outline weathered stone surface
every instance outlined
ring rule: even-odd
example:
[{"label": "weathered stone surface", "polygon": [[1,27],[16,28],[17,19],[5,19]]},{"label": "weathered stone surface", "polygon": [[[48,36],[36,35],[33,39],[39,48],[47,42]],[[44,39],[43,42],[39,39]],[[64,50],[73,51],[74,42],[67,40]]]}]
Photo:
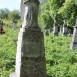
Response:
[{"label": "weathered stone surface", "polygon": [[15,77],[47,77],[46,70],[46,63],[45,56],[44,41],[44,36],[42,31],[41,33],[41,30],[38,25],[38,19],[37,15],[38,17],[38,13],[39,1],[37,0],[23,0],[21,1],[25,8],[24,16],[24,20],[23,17],[23,15],[21,16],[23,21],[22,28],[20,28],[20,31],[18,37],[17,47],[16,60],[16,69],[14,74],[10,74],[12,75],[10,77],[14,76]]},{"label": "weathered stone surface", "polygon": [[9,77],[16,77],[15,71],[14,73],[11,73]]},{"label": "weathered stone surface", "polygon": [[61,35],[63,31],[63,27],[61,26],[60,26],[60,33]]},{"label": "weathered stone surface", "polygon": [[[40,77],[46,77],[46,66],[45,55],[44,42],[44,38],[43,34],[40,29],[35,28],[31,28],[30,30],[30,28],[26,28],[24,32],[23,31],[23,35],[20,35],[24,37],[23,38],[21,37],[19,38],[18,43],[18,49],[17,47],[18,51],[17,49],[16,64],[16,77],[27,77],[25,76],[30,77],[37,77],[35,76]],[[21,44],[20,43],[19,45],[20,41],[22,41]]]},{"label": "weathered stone surface", "polygon": [[45,29],[45,35],[48,36],[49,36],[49,32],[48,29]]},{"label": "weathered stone surface", "polygon": [[[45,70],[46,72],[45,67],[45,58],[43,57],[37,57],[39,58],[31,57],[32,58],[27,57],[25,58],[23,58],[22,61],[23,62],[21,66],[22,67],[21,70],[21,76],[26,77],[46,77],[46,75]],[[25,69],[24,70],[24,68],[25,68]]]},{"label": "weathered stone surface", "polygon": [[76,18],[76,23],[74,29],[72,40],[71,44],[70,45],[70,49],[77,49],[77,20]]},{"label": "weathered stone surface", "polygon": [[68,32],[68,28],[65,26],[63,26],[63,34],[61,35],[66,36],[67,36]]},{"label": "weathered stone surface", "polygon": [[67,36],[68,32],[67,23],[65,18],[63,25],[63,31],[62,36]]},{"label": "weathered stone surface", "polygon": [[13,22],[13,26],[14,30],[17,29],[17,20],[14,19]]},{"label": "weathered stone surface", "polygon": [[[29,30],[25,29],[25,33],[23,33],[23,42],[22,46],[23,56],[30,57],[35,57],[44,56],[44,52],[43,54],[44,48],[44,43],[43,45],[44,39],[43,41],[44,37],[43,34],[38,28],[36,31],[36,28],[32,29],[34,28],[30,29],[31,28],[27,29]],[[41,54],[41,55],[40,56],[40,54]]]},{"label": "weathered stone surface", "polygon": [[58,26],[57,21],[57,17],[55,15],[54,21],[54,25],[53,32],[54,36],[57,36],[58,34]]},{"label": "weathered stone surface", "polygon": [[54,26],[53,32],[54,34],[54,36],[58,36],[58,26]]}]

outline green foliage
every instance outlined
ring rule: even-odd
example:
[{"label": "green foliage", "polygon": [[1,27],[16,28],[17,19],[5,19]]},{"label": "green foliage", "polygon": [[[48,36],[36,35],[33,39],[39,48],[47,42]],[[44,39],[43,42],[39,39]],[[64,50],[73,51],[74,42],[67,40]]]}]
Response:
[{"label": "green foliage", "polygon": [[71,50],[70,51],[69,46],[71,42],[71,37],[70,36],[66,37],[59,36],[57,37],[53,37],[53,36],[51,33],[49,37],[45,36],[45,46],[46,60],[47,72],[50,76],[55,77],[76,77],[77,75],[77,71],[76,73],[77,67],[77,50]]},{"label": "green foliage", "polygon": [[18,19],[16,20],[20,19],[20,15],[18,14],[21,13],[17,10],[10,11],[6,8],[4,9],[0,9],[0,18],[13,20],[14,19]]},{"label": "green foliage", "polygon": [[12,20],[15,19],[19,19],[20,18],[19,13],[19,11],[17,10],[13,10],[15,11],[10,11],[9,15],[8,13],[8,18]]},{"label": "green foliage", "polygon": [[6,7],[5,9],[0,9],[0,18],[8,18],[8,15],[9,11]]},{"label": "green foliage", "polygon": [[[70,36],[64,37],[63,38],[60,34],[58,37],[53,37],[53,36],[51,33],[49,36],[45,36],[44,41],[45,39],[45,46],[46,62],[47,74],[48,74],[53,77],[76,77],[77,75],[77,71],[76,73],[77,69],[77,50],[71,50],[69,49],[69,45],[71,41],[71,37]],[[13,30],[11,25],[11,28],[10,26],[11,24],[12,26],[11,21],[5,20],[4,21],[5,24],[4,29],[6,33],[4,35],[0,35],[0,77],[7,77],[11,74],[10,73],[15,71],[15,63],[16,57],[15,59],[16,54],[16,50],[17,40],[18,33],[20,25],[20,22],[22,21],[18,20],[18,26],[19,26],[17,30]]]},{"label": "green foliage", "polygon": [[76,9],[77,11],[77,3],[76,5],[75,0],[66,0],[62,7],[59,9],[59,11],[62,15],[64,17],[65,16],[66,17],[68,21],[68,25],[70,26],[74,26],[77,13]]},{"label": "green foliage", "polygon": [[40,14],[39,15],[39,21],[41,26],[40,26],[44,31],[45,28],[49,28],[47,29],[52,28],[53,24],[53,20],[50,14],[49,9],[49,5],[45,3],[47,3],[47,0],[45,0],[44,3],[41,4]]},{"label": "green foliage", "polygon": [[[47,0],[46,2],[45,1],[43,5],[40,6],[43,8],[41,9],[41,15],[39,17],[40,17],[39,19],[41,19],[40,23],[45,27],[46,27],[46,25],[48,22],[49,26],[51,26],[52,27],[53,26],[53,23],[50,23],[50,21],[53,22],[53,20],[50,20],[50,17],[53,19],[55,15],[57,15],[57,19],[59,20],[57,21],[59,26],[61,26],[63,23],[62,21],[64,18],[67,18],[67,24],[68,24],[68,26],[74,26],[75,25],[75,20],[77,15],[77,0]],[[42,23],[42,22],[44,22]],[[43,11],[42,10],[43,10]],[[50,21],[49,20],[50,20]],[[44,24],[43,24],[44,23]],[[50,25],[51,24],[51,25]]]},{"label": "green foliage", "polygon": [[58,14],[57,13],[59,8],[62,7],[62,6],[65,1],[66,0],[48,0],[49,8],[50,12],[51,10],[52,15]]},{"label": "green foliage", "polygon": [[[5,24],[4,28],[5,32],[5,34],[4,35],[0,35],[0,77],[9,77],[10,73],[15,71],[15,61],[16,51],[17,39],[19,28],[17,30],[13,30],[12,25],[11,27],[9,26],[13,24],[10,24],[10,21],[4,20]],[[7,25],[7,23],[8,23],[8,24]]]}]

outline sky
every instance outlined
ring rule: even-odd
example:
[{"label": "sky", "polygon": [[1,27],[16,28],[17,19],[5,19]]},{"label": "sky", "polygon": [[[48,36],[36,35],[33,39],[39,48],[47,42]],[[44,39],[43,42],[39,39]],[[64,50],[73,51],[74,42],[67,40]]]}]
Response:
[{"label": "sky", "polygon": [[1,9],[7,8],[12,11],[13,10],[20,10],[20,4],[21,0],[0,0],[0,9]]}]

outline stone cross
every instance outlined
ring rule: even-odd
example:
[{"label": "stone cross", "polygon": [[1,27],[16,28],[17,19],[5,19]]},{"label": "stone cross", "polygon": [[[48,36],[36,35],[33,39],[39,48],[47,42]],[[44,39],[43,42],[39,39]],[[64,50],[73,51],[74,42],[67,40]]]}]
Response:
[{"label": "stone cross", "polygon": [[67,23],[66,19],[62,21],[64,22],[63,25],[63,31],[62,36],[67,36],[68,32]]},{"label": "stone cross", "polygon": [[18,37],[17,47],[16,60],[16,69],[15,73],[11,74],[10,77],[47,77],[46,70],[46,64],[45,55],[44,40],[44,36],[42,31],[41,33],[41,30],[38,25],[38,15],[39,1],[37,0],[22,0],[21,2],[25,7],[24,18],[23,15],[21,16],[23,21],[22,28],[20,28],[20,31]]},{"label": "stone cross", "polygon": [[54,26],[53,30],[54,36],[57,36],[58,34],[58,26],[57,21],[57,17],[55,15],[54,20]]},{"label": "stone cross", "polygon": [[76,23],[74,27],[73,35],[71,44],[70,45],[70,49],[77,49],[77,17],[76,19]]}]

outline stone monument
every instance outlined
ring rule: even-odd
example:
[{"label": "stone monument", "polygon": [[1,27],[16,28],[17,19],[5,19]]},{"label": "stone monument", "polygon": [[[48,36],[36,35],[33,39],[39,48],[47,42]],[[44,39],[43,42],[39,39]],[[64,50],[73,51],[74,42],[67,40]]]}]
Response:
[{"label": "stone monument", "polygon": [[62,31],[63,28],[61,24],[60,27],[60,34],[62,34],[63,29]]},{"label": "stone monument", "polygon": [[[22,9],[24,9],[25,6],[25,10],[24,13],[22,12],[21,14],[22,22],[23,20],[22,28],[20,28],[20,31],[18,37],[17,47],[16,60],[16,69],[15,73],[11,74],[10,77],[47,77],[46,70],[46,63],[45,56],[44,41],[44,36],[42,31],[41,33],[41,30],[38,25],[38,15],[39,5],[39,1],[37,0],[22,0],[21,3],[21,5],[24,5],[20,7],[23,8],[20,10],[22,11]],[[23,17],[22,13],[23,14],[24,14],[24,17]]]},{"label": "stone monument", "polygon": [[67,22],[65,18],[63,21],[64,22],[63,25],[63,29],[62,36],[67,36],[68,33]]},{"label": "stone monument", "polygon": [[13,26],[14,30],[17,29],[17,20],[15,18],[13,21]]},{"label": "stone monument", "polygon": [[48,24],[45,28],[45,35],[48,36],[49,36],[49,33]]},{"label": "stone monument", "polygon": [[58,27],[57,20],[57,16],[55,16],[54,19],[54,23],[53,27],[54,25],[53,32],[54,36],[58,36]]},{"label": "stone monument", "polygon": [[77,17],[76,19],[76,23],[74,27],[74,30],[73,34],[72,41],[70,45],[70,49],[77,49]]},{"label": "stone monument", "polygon": [[49,30],[47,29],[45,29],[45,35],[48,36],[49,36]]}]

